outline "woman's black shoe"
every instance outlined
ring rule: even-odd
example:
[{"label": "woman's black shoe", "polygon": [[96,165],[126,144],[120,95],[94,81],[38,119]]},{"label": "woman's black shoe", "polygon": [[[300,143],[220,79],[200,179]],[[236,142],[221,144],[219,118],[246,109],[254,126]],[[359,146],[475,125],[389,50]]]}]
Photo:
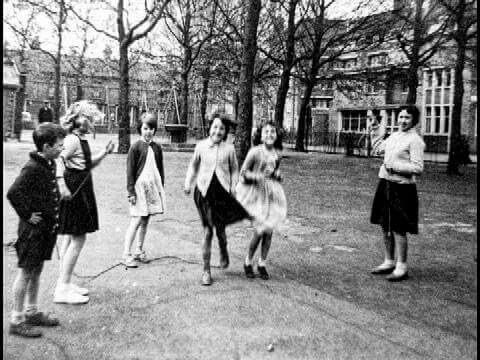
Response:
[{"label": "woman's black shoe", "polygon": [[262,266],[258,266],[257,269],[260,275],[261,279],[266,280],[270,279],[269,278],[269,275],[266,270],[266,268]]},{"label": "woman's black shoe", "polygon": [[244,264],[244,268],[245,274],[247,278],[254,278],[255,276],[254,274],[252,265],[248,265]]}]

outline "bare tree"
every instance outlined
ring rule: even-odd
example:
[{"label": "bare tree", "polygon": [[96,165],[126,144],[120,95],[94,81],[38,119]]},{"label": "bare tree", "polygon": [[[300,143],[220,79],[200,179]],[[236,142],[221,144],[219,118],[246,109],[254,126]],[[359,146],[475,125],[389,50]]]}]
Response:
[{"label": "bare tree", "polygon": [[409,104],[416,104],[418,81],[418,71],[421,67],[426,65],[433,56],[448,39],[445,35],[450,22],[445,19],[439,24],[438,19],[443,14],[439,13],[441,9],[437,3],[426,0],[415,0],[414,7],[405,5],[396,10],[395,14],[400,25],[396,30],[396,36],[399,46],[405,55],[408,63],[407,79],[408,91],[406,102]]},{"label": "bare tree", "polygon": [[30,48],[40,51],[45,54],[53,61],[54,67],[54,98],[53,103],[54,121],[58,123],[60,114],[60,94],[61,72],[63,41],[64,26],[67,19],[67,10],[65,0],[22,0],[23,5],[29,6],[47,17],[55,30],[56,36],[56,53],[46,49],[45,45],[40,43],[37,35],[31,31],[25,32],[13,24],[7,19],[4,20],[14,32],[23,37],[23,38]]},{"label": "bare tree", "polygon": [[164,15],[164,11],[170,0],[155,1],[151,4],[145,1],[143,10],[143,15],[139,21],[131,25],[128,18],[128,10],[125,5],[124,0],[118,0],[115,6],[111,5],[108,1],[104,0],[103,3],[107,8],[116,14],[116,20],[117,34],[111,33],[80,14],[72,5],[68,8],[81,20],[89,25],[94,29],[108,38],[116,41],[119,48],[119,59],[118,63],[119,83],[119,113],[120,117],[119,126],[119,140],[118,153],[127,153],[130,146],[130,129],[129,106],[129,48],[136,42],[145,37],[148,33],[154,29],[158,22]]},{"label": "bare tree", "polygon": [[214,34],[214,26],[216,18],[216,1],[212,2],[203,0],[176,0],[167,7],[165,23],[170,33],[182,49],[181,62],[181,74],[180,72],[181,85],[180,122],[186,125],[188,121],[189,83],[189,75],[195,62],[199,56],[203,47],[211,38]]},{"label": "bare tree", "polygon": [[[317,84],[319,71],[335,61],[343,54],[354,51],[360,51],[374,46],[370,31],[382,28],[378,18],[374,16],[367,16],[355,18],[337,19],[328,19],[326,15],[329,8],[335,4],[336,0],[321,0],[309,3],[311,18],[306,20],[303,29],[303,35],[299,40],[301,51],[299,57],[308,59],[308,61],[298,61],[298,76],[303,86],[303,94],[300,107],[296,140],[296,151],[305,151],[305,130],[307,109],[314,86]],[[361,1],[353,13],[369,8],[369,1]]]},{"label": "bare tree", "polygon": [[239,93],[238,118],[239,122],[236,133],[235,142],[238,149],[239,160],[243,162],[250,147],[252,122],[253,106],[252,100],[254,76],[255,60],[257,49],[257,30],[261,5],[261,0],[250,0],[246,3],[246,16],[244,30],[244,39],[243,46],[242,65],[240,75]]},{"label": "bare tree", "polygon": [[447,11],[452,22],[452,30],[451,35],[456,45],[456,51],[454,77],[454,89],[452,119],[450,137],[450,145],[447,169],[447,174],[459,174],[459,165],[466,160],[461,158],[469,155],[464,150],[465,145],[462,139],[461,130],[462,105],[464,92],[463,73],[465,66],[467,49],[476,46],[472,43],[476,38],[477,34],[476,23],[476,12],[474,6],[474,1],[462,0],[449,1],[445,0],[438,0],[439,4]]}]

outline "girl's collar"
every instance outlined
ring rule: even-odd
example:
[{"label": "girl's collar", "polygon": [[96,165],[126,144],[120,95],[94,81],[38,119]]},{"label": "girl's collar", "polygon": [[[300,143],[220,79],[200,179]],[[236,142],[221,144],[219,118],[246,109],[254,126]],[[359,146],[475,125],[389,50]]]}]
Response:
[{"label": "girl's collar", "polygon": [[77,136],[81,139],[85,139],[86,135],[82,133],[79,132],[78,129],[74,129],[72,130],[72,134],[73,134]]},{"label": "girl's collar", "polygon": [[218,143],[216,143],[210,138],[212,137],[208,137],[207,139],[209,147],[214,147],[216,145],[220,146],[220,145],[223,141],[223,140]]}]

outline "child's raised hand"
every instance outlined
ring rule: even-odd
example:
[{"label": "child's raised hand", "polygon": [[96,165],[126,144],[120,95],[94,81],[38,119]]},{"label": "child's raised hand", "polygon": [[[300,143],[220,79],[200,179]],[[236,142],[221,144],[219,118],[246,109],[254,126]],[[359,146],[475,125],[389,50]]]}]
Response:
[{"label": "child's raised hand", "polygon": [[136,203],[136,196],[134,195],[130,195],[128,198],[129,203],[133,205],[137,204]]},{"label": "child's raised hand", "polygon": [[41,212],[33,212],[28,222],[34,225],[36,225],[42,221]]}]

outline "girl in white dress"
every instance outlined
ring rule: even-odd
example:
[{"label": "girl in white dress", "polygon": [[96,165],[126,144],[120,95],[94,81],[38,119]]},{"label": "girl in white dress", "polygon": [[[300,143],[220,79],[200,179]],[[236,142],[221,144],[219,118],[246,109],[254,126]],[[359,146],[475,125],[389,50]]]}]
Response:
[{"label": "girl in white dress", "polygon": [[[142,137],[129,150],[127,161],[127,182],[128,200],[130,204],[130,212],[131,220],[125,235],[124,252],[124,262],[127,267],[138,267],[138,262],[148,263],[149,261],[143,248],[148,223],[151,215],[164,213],[165,209],[164,175],[163,158],[161,146],[152,140],[157,128],[157,121],[155,115],[148,113],[144,113],[141,117],[141,121],[137,129]],[[130,248],[138,231],[136,251],[133,255],[130,252]]]},{"label": "girl in white dress", "polygon": [[245,262],[244,269],[247,277],[254,278],[252,259],[259,244],[261,241],[261,254],[258,264],[258,271],[262,279],[267,280],[269,276],[266,270],[266,260],[270,248],[273,230],[285,221],[287,212],[286,198],[281,183],[282,178],[279,171],[281,142],[278,131],[273,123],[267,122],[257,133],[254,145],[258,144],[260,134],[262,144],[255,146],[249,150],[240,172],[240,180],[236,189],[236,198],[253,220],[254,229],[254,235],[251,241]]}]

